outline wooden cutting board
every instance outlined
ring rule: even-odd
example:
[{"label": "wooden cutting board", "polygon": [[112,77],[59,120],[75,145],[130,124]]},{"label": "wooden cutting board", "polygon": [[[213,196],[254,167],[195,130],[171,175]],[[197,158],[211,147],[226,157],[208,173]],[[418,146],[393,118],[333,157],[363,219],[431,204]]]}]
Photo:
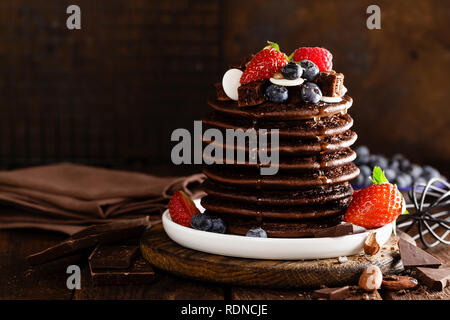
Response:
[{"label": "wooden cutting board", "polygon": [[337,258],[305,261],[294,260],[290,261],[272,260],[262,260],[237,258],[215,255],[189,249],[181,246],[172,241],[163,230],[162,224],[158,224],[146,231],[141,238],[141,250],[143,255],[154,267],[176,275],[198,280],[237,285],[276,288],[315,288],[325,285],[329,287],[351,284],[356,284],[363,269],[370,264],[377,264],[385,274],[396,273],[403,270],[396,241],[394,236],[383,246],[379,253],[373,256],[367,256],[362,253],[358,255],[347,257],[348,261],[344,263],[339,263]]}]

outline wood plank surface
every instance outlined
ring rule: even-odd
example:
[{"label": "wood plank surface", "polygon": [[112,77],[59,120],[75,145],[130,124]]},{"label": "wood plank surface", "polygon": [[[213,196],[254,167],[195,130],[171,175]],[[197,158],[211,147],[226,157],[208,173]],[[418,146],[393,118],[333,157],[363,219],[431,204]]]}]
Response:
[{"label": "wood plank surface", "polygon": [[145,258],[153,265],[161,269],[174,274],[194,279],[201,279],[219,283],[249,286],[277,288],[317,288],[322,285],[335,286],[350,284],[356,284],[359,276],[366,266],[370,264],[378,264],[385,274],[395,273],[402,270],[396,243],[393,238],[383,246],[379,253],[373,256],[369,256],[362,254],[348,257],[348,261],[344,263],[339,263],[337,258],[305,261],[297,260],[282,261],[278,260],[262,260],[227,257],[205,253],[185,248],[177,244],[168,238],[161,225],[156,225],[144,233],[141,240],[141,250]]}]

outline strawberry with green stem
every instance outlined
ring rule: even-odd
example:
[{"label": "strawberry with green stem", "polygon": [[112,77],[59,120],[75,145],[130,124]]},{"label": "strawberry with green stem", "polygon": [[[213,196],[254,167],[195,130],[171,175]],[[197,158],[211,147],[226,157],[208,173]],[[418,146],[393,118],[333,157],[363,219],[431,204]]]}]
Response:
[{"label": "strawberry with green stem", "polygon": [[247,66],[240,79],[240,83],[243,85],[251,82],[268,79],[272,77],[275,73],[280,71],[282,67],[288,63],[288,59],[286,55],[280,51],[278,44],[273,42],[268,41],[268,46],[265,47],[254,56]]},{"label": "strawberry with green stem", "polygon": [[344,221],[369,229],[378,228],[395,221],[399,215],[407,213],[403,196],[398,189],[396,185],[389,183],[380,167],[374,167],[372,181],[373,185],[365,188],[354,194],[353,198],[344,216]]}]

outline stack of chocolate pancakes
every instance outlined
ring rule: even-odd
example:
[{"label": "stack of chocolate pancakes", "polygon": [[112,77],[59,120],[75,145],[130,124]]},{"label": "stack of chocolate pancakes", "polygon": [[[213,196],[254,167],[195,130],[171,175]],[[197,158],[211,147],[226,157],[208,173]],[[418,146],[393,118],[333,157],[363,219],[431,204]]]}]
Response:
[{"label": "stack of chocolate pancakes", "polygon": [[[271,129],[279,129],[279,171],[274,175],[261,175],[260,170],[261,165],[248,160],[244,163],[229,163],[206,165],[203,171],[207,178],[202,186],[207,195],[200,200],[202,205],[210,215],[220,217],[225,221],[228,233],[245,235],[249,229],[260,227],[266,231],[269,237],[309,237],[322,229],[339,224],[351,199],[353,190],[349,182],[359,174],[359,170],[352,162],[357,156],[350,148],[357,138],[356,133],[350,130],[354,120],[346,113],[352,104],[352,98],[343,94],[341,102],[329,103],[321,101],[316,104],[306,104],[299,100],[299,87],[288,87],[289,99],[283,104],[268,102],[261,94],[269,81],[260,81],[239,88],[239,101],[231,101],[223,92],[221,86],[217,84],[217,98],[207,101],[213,113],[203,121],[203,128],[216,128],[223,132],[227,129],[267,129],[269,134]],[[268,153],[273,152],[268,138]],[[204,145],[217,142],[204,140]],[[229,146],[223,141],[224,150]]]}]

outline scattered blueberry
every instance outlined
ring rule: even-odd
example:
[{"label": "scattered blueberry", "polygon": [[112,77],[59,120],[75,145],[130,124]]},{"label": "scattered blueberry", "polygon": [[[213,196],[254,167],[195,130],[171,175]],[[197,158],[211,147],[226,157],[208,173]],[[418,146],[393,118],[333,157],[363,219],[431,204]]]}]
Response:
[{"label": "scattered blueberry", "polygon": [[363,145],[360,146],[355,149],[356,154],[357,152],[358,157],[365,156],[369,156],[370,154],[370,152],[367,146]]},{"label": "scattered blueberry", "polygon": [[405,172],[407,171],[411,164],[409,160],[407,159],[404,159],[400,160],[400,169]]},{"label": "scattered blueberry", "polygon": [[399,171],[400,165],[400,164],[399,160],[395,159],[391,159],[389,162],[388,167],[391,169],[395,171]]},{"label": "scattered blueberry", "polygon": [[285,102],[288,98],[288,91],[286,87],[273,84],[269,86],[268,86],[265,92],[266,95],[271,102],[280,103],[281,103]]},{"label": "scattered blueberry", "polygon": [[299,78],[302,76],[303,70],[299,65],[293,62],[290,62],[281,69],[281,73],[283,74],[284,78],[290,80],[294,80]]},{"label": "scattered blueberry", "polygon": [[267,238],[267,233],[261,228],[254,228],[249,230],[246,235],[248,237],[252,237]]},{"label": "scattered blueberry", "polygon": [[439,171],[430,166],[426,166],[422,167],[416,164],[412,164],[403,154],[398,153],[389,159],[380,155],[370,154],[369,149],[365,146],[360,146],[355,149],[357,156],[355,163],[360,169],[360,175],[351,182],[356,187],[365,187],[371,185],[370,177],[374,166],[380,166],[383,170],[387,179],[392,183],[394,183],[403,190],[412,187],[413,183],[425,183],[434,177],[441,177]]},{"label": "scattered blueberry", "polygon": [[319,102],[322,96],[322,93],[319,87],[315,84],[311,82],[306,82],[301,88],[301,96],[303,101],[307,103],[311,103],[315,104],[315,103]]},{"label": "scattered blueberry", "polygon": [[366,177],[362,174],[361,173],[356,177],[358,178],[356,178],[352,181],[354,185],[359,186],[364,186],[365,184]]},{"label": "scattered blueberry", "polygon": [[226,227],[224,221],[220,218],[213,218],[212,221],[212,226],[210,231],[212,232],[219,233],[225,233],[226,229]]},{"label": "scattered blueberry", "polygon": [[208,231],[212,228],[213,224],[211,217],[208,215],[203,213],[199,213],[194,215],[191,219],[191,226],[195,229],[196,229],[204,231]]},{"label": "scattered blueberry", "polygon": [[302,77],[308,81],[314,81],[317,77],[319,74],[319,69],[317,65],[313,62],[309,60],[302,60],[300,63],[302,70],[303,68],[303,73]]},{"label": "scattered blueberry", "polygon": [[386,177],[388,181],[393,181],[395,180],[397,175],[395,170],[389,168],[385,170],[384,169],[385,177]]},{"label": "scattered blueberry", "polygon": [[397,175],[395,182],[397,184],[398,188],[407,188],[411,186],[413,182],[413,181],[412,177],[408,174],[404,173],[399,173],[401,174]]},{"label": "scattered blueberry", "polygon": [[423,169],[424,172],[423,177],[425,177],[427,179],[436,178],[440,177],[440,174],[438,170],[430,166],[424,166]]},{"label": "scattered blueberry", "polygon": [[382,169],[385,170],[387,167],[388,169],[388,161],[384,156],[378,155],[370,155],[369,159],[370,165],[371,167],[378,166]]},{"label": "scattered blueberry", "polygon": [[415,179],[416,179],[422,176],[423,172],[423,171],[422,167],[416,164],[413,164],[409,167],[408,171],[411,176]]}]

